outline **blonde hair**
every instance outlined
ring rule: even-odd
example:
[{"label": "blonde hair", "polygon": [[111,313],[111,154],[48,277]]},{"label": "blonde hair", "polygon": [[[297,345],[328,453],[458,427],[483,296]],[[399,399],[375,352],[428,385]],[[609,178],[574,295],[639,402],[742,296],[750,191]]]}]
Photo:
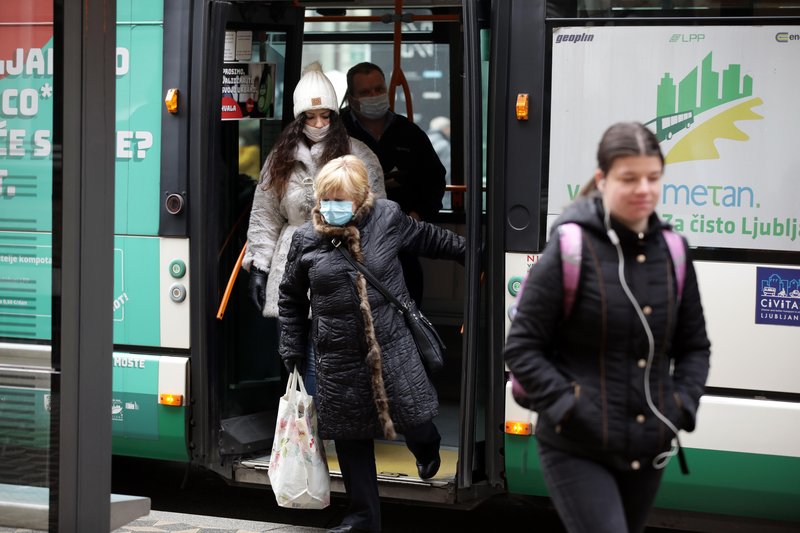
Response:
[{"label": "blonde hair", "polygon": [[368,173],[364,164],[358,157],[351,155],[346,155],[331,160],[319,171],[315,184],[315,195],[318,206],[321,198],[340,191],[352,198],[355,205],[360,206],[364,203],[369,193]]}]

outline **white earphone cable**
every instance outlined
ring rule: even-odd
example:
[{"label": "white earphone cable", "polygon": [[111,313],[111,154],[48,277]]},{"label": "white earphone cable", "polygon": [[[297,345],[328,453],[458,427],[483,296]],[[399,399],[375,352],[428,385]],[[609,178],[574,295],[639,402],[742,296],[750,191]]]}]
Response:
[{"label": "white earphone cable", "polygon": [[644,328],[648,341],[648,356],[644,376],[644,389],[647,405],[656,417],[660,420],[672,431],[675,436],[670,449],[657,455],[653,460],[653,468],[662,469],[668,464],[670,458],[676,455],[680,447],[680,443],[677,427],[665,416],[660,412],[653,402],[650,387],[650,376],[654,354],[654,336],[640,305],[627,284],[624,273],[624,257],[618,236],[610,225],[610,214],[604,200],[604,221],[607,234],[617,252],[618,258],[618,277],[624,292],[634,308]]}]

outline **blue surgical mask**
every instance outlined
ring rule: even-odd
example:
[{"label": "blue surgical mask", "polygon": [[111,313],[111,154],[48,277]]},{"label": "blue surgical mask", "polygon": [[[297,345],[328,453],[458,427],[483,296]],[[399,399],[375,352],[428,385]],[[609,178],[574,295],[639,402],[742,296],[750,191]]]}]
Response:
[{"label": "blue surgical mask", "polygon": [[328,224],[338,226],[342,226],[350,222],[353,217],[353,205],[352,201],[329,200],[322,200],[320,203],[320,211]]},{"label": "blue surgical mask", "polygon": [[380,119],[386,114],[389,109],[388,94],[382,94],[375,96],[358,98],[358,112],[366,118],[369,119]]}]

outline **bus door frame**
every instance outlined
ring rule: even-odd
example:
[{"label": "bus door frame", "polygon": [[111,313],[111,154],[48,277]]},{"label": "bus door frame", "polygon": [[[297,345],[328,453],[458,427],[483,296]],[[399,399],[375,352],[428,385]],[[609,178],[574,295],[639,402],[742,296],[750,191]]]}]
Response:
[{"label": "bus door frame", "polygon": [[[192,460],[231,479],[233,462],[221,456],[220,445],[222,386],[219,369],[224,367],[223,337],[216,314],[222,288],[215,265],[219,264],[217,249],[209,244],[218,241],[217,236],[224,229],[216,227],[213,206],[217,196],[212,189],[219,181],[218,174],[225,171],[221,157],[221,85],[225,31],[229,22],[237,20],[238,9],[245,9],[252,18],[241,22],[254,25],[263,23],[264,29],[287,32],[285,87],[294,87],[299,79],[304,8],[287,5],[276,7],[244,1],[228,1],[206,0],[193,14],[193,25],[191,65],[191,90],[188,96],[190,113],[189,172],[190,201],[188,206],[191,238],[191,259],[194,279],[206,281],[204,286],[197,285],[192,295],[191,322],[193,326],[191,334],[192,358],[191,373],[193,418],[191,422],[194,432],[189,452]],[[284,97],[282,114],[284,128],[293,118],[293,99]]]},{"label": "bus door frame", "polygon": [[[538,253],[544,246],[544,215],[540,200],[543,180],[543,169],[546,88],[545,84],[546,52],[545,2],[530,2],[522,0],[493,0],[491,7],[491,56],[488,107],[487,172],[488,245],[489,315],[489,353],[493,355],[488,362],[487,437],[487,477],[493,485],[504,486],[505,461],[503,453],[506,374],[503,353],[505,342],[505,290],[505,255],[509,252]],[[528,94],[528,118],[523,120],[516,118],[516,102],[519,94]]]}]

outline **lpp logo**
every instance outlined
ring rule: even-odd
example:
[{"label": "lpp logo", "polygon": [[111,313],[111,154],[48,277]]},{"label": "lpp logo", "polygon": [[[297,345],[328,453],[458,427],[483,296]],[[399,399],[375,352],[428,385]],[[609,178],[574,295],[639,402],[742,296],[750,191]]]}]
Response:
[{"label": "lpp logo", "polygon": [[694,33],[684,34],[677,33],[670,36],[669,42],[674,43],[699,43],[705,39],[705,34],[698,33]]}]

